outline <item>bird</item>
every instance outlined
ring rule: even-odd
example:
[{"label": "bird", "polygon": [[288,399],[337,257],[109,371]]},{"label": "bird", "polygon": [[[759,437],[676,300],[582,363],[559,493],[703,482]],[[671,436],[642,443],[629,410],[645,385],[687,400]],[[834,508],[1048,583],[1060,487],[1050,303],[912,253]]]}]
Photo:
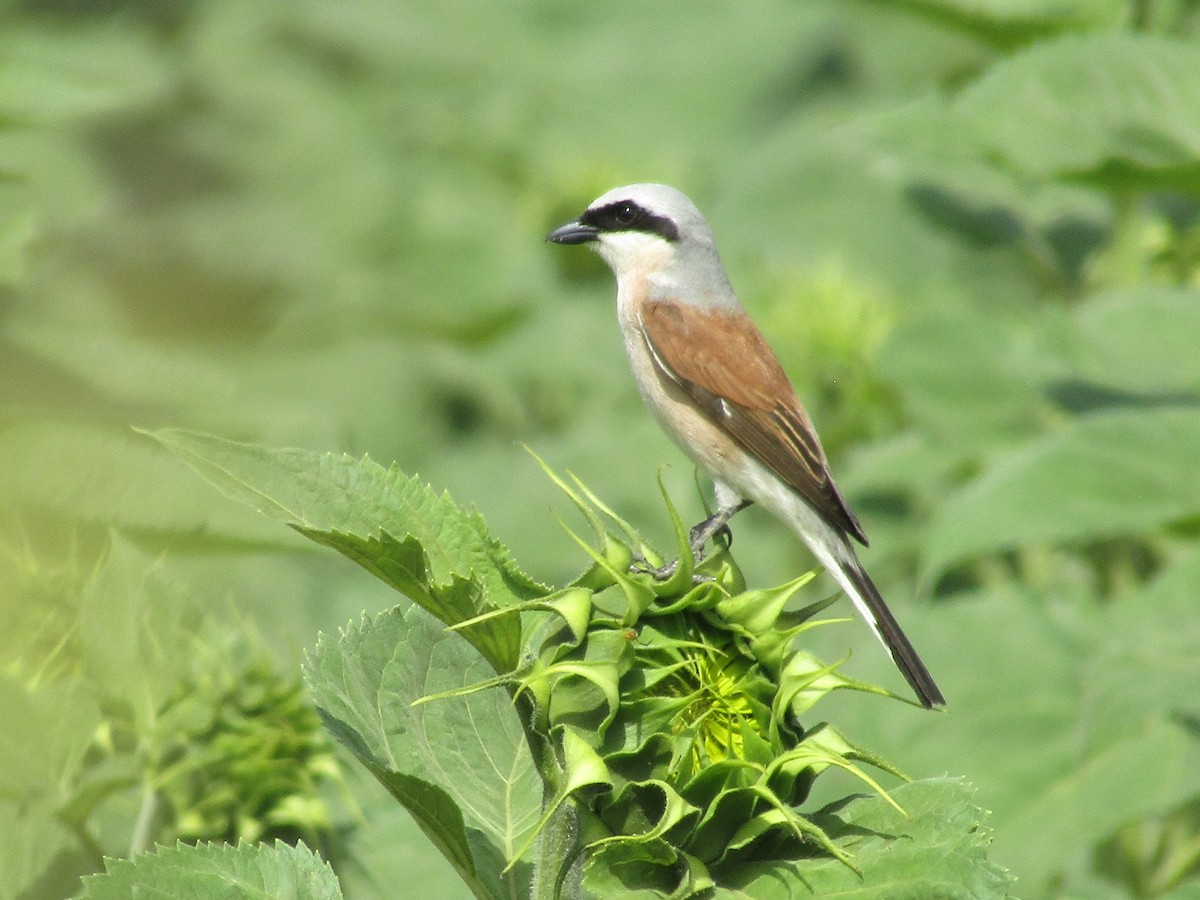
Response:
[{"label": "bird", "polygon": [[835,483],[816,430],[774,351],[736,296],[719,255],[712,230],[695,204],[682,192],[666,184],[640,183],[611,189],[592,202],[581,215],[548,233],[546,241],[561,245],[586,245],[601,257],[617,278],[617,319],[637,388],[656,421],[693,462],[713,479],[717,511],[690,532],[690,545],[698,557],[705,542],[721,531],[736,512],[755,502],[789,525],[845,593],[888,652],[924,708],[945,706],[943,695],[859,559],[852,540],[867,546],[864,530]]}]

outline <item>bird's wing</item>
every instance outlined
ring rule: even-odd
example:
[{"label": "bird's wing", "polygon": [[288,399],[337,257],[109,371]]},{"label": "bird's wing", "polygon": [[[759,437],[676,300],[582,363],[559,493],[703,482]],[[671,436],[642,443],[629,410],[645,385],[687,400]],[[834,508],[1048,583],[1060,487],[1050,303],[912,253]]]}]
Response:
[{"label": "bird's wing", "polygon": [[680,386],[716,425],[722,428],[742,447],[770,468],[832,525],[866,545],[867,541],[861,526],[836,487],[815,430],[782,367],[763,335],[743,312],[703,309],[671,301],[651,301],[641,304],[640,320],[651,356],[664,375]]}]

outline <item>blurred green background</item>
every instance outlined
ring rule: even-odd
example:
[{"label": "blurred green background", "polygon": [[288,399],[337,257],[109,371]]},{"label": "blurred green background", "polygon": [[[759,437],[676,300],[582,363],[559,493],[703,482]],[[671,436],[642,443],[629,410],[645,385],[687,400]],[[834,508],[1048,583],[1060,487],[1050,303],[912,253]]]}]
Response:
[{"label": "blurred green background", "polygon": [[[837,477],[873,540],[865,559],[951,702],[940,716],[858,695],[832,698],[822,715],[914,776],[964,775],[993,815],[994,858],[1018,874],[1021,897],[1196,896],[1200,835],[1200,12],[1196,0],[940,0],[651,4],[312,2],[305,0],[8,0],[0,11],[0,897],[66,897],[101,860],[176,839],[304,838],[333,858],[348,897],[391,897],[397,884],[420,884],[429,896],[461,896],[453,871],[376,784],[333,761],[299,684],[299,658],[318,636],[398,599],[366,574],[228,501],[130,427],[181,426],[257,443],[372,455],[475,504],[525,568],[548,582],[569,579],[586,563],[553,516],[572,512],[519,444],[572,471],[662,545],[671,534],[654,479],[660,469],[688,519],[702,515],[691,468],[645,414],[623,362],[608,271],[590,254],[543,245],[543,235],[614,184],[663,180],[689,192],[711,221],[734,285],[777,349],[821,431]],[[779,583],[812,565],[783,527],[754,509],[738,517],[735,552],[753,585]],[[855,676],[903,688],[864,626],[823,629],[818,649]],[[830,776],[826,800],[853,787]]]}]

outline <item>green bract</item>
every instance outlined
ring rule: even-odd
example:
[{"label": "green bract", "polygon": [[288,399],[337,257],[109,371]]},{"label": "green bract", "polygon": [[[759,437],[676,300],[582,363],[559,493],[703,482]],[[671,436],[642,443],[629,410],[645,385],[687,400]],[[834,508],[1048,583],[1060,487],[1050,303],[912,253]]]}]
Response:
[{"label": "green bract", "polygon": [[826,692],[842,687],[882,694],[883,690],[845,678],[796,645],[795,638],[812,627],[839,620],[814,618],[832,602],[827,599],[793,610],[787,606],[814,572],[769,590],[745,590],[743,576],[725,549],[694,566],[684,527],[664,489],[663,495],[677,528],[679,564],[664,580],[644,570],[662,560],[633,529],[573,477],[570,483],[546,470],[591,523],[597,547],[575,538],[593,558],[593,566],[567,588],[548,597],[457,624],[459,628],[522,611],[530,624],[520,666],[510,675],[420,701],[447,698],[506,683],[533,702],[533,727],[550,743],[561,770],[558,788],[540,823],[545,825],[568,796],[578,803],[584,819],[582,847],[605,865],[635,856],[642,866],[663,868],[662,879],[696,891],[713,882],[714,870],[731,861],[826,853],[854,868],[852,857],[796,808],[805,801],[816,776],[831,766],[849,771],[891,803],[890,795],[857,764],[863,762],[903,778],[897,769],[853,745],[827,723],[804,724],[801,719]]}]

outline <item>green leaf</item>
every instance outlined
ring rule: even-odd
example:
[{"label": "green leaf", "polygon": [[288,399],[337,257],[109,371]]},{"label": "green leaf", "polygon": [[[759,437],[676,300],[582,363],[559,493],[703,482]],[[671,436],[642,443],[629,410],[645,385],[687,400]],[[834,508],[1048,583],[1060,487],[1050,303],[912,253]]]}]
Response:
[{"label": "green leaf", "polygon": [[[1194,764],[1200,745],[1190,716],[1200,692],[1200,666],[1194,650],[1200,640],[1200,622],[1194,614],[1196,584],[1200,582],[1200,555],[1193,550],[1143,588],[1104,608],[1080,610],[1076,617],[1061,612],[1049,629],[1063,629],[1053,646],[1038,645],[1033,630],[1048,630],[1044,616],[1007,629],[1014,646],[1029,646],[1031,655],[1049,651],[1072,666],[1071,679],[1041,677],[1037,694],[1014,684],[1014,692],[1027,698],[1026,724],[1011,723],[1012,728],[1043,749],[1038,758],[1025,763],[1026,776],[1017,778],[1008,790],[994,792],[997,852],[1019,863],[1023,872],[1046,883],[1089,866],[1091,848],[1131,821],[1165,815],[1183,803],[1200,797],[1200,772]],[[1046,713],[1054,708],[1065,713],[1056,725]],[[991,671],[1006,677],[1004,667],[990,666]],[[972,716],[979,735],[983,730],[977,714]],[[978,701],[982,685],[969,688]],[[985,727],[996,728],[994,717]]]},{"label": "green leaf", "polygon": [[1020,807],[997,824],[996,837],[1001,857],[1019,861],[1021,871],[1032,873],[1048,884],[1064,870],[1073,873],[1085,868],[1089,850],[1129,821],[1162,814],[1195,795],[1178,791],[1198,789],[1197,779],[1186,774],[1194,765],[1198,748],[1195,736],[1172,724],[1148,720],[1140,730],[1097,750],[1045,785],[1044,789],[1025,797]]},{"label": "green leaf", "polygon": [[439,495],[417,478],[403,475],[395,466],[386,469],[365,457],[361,459],[297,449],[272,450],[191,432],[167,429],[149,434],[181,457],[229,495],[307,533],[341,533],[365,537],[383,532],[398,539],[417,537],[429,561],[431,582],[448,585],[454,576],[511,579],[513,587],[536,591],[541,588],[510,561],[506,549],[488,535],[485,524],[477,512],[459,507],[444,493]]},{"label": "green leaf", "polygon": [[3,112],[6,117],[18,116],[27,120],[68,120],[81,115],[110,115],[131,107],[146,108],[170,89],[169,63],[148,35],[133,30],[109,27],[98,32],[86,27],[46,32],[31,28],[13,29],[5,36],[4,53],[8,61],[7,86]]},{"label": "green leaf", "polygon": [[[227,494],[290,526],[315,541],[333,547],[402,592],[449,625],[549,592],[513,564],[505,547],[491,537],[479,513],[457,506],[446,493],[439,495],[417,478],[403,475],[395,466],[386,469],[365,457],[360,459],[296,449],[273,450],[178,430],[153,432],[152,436],[185,460]],[[516,616],[490,619],[464,629],[462,633],[501,673],[514,668],[519,650],[520,622]]]},{"label": "green leaf", "polygon": [[294,900],[338,900],[342,895],[338,882],[328,863],[302,845],[292,847],[277,840],[274,845],[232,845],[203,844],[195,846],[180,843],[175,848],[161,847],[155,852],[137,856],[130,860],[106,859],[106,874],[85,877],[83,900],[125,900],[130,897],[167,899],[187,896],[196,900],[234,900],[238,898],[257,900],[266,897]]},{"label": "green leaf", "polygon": [[1117,25],[1125,14],[1124,4],[1117,0],[1066,0],[1049,4],[1042,0],[892,0],[888,5],[926,18],[940,25],[958,29],[1000,48],[1004,48],[1065,31],[1103,24]]},{"label": "green leaf", "polygon": [[307,678],[323,718],[333,734],[355,754],[408,811],[478,896],[499,898],[521,893],[528,881],[527,865],[519,863],[507,874],[504,869],[531,834],[540,813],[542,788],[508,692],[495,690],[412,705],[424,696],[467,686],[486,679],[490,673],[486,665],[457,634],[446,632],[423,611],[412,607],[406,612],[396,609],[349,627],[335,642],[324,635],[306,663]]},{"label": "green leaf", "polygon": [[281,533],[250,512],[227,504],[198,482],[191,484],[180,476],[187,471],[177,461],[122,428],[56,422],[30,422],[9,426],[0,433],[0,469],[22,472],[20,479],[5,479],[0,486],[0,503],[18,512],[36,528],[49,514],[106,529],[115,526],[144,538],[177,539],[192,548],[288,548],[302,543],[285,532]]},{"label": "green leaf", "polygon": [[1200,292],[1193,288],[1146,286],[1132,289],[1107,291],[1090,298],[1072,311],[1063,354],[1074,375],[1090,383],[1107,386],[1119,395],[1140,395],[1143,400],[1158,397],[1177,398],[1186,391],[1194,401],[1200,398],[1200,355],[1194,351],[1200,346]]},{"label": "green leaf", "polygon": [[1066,36],[1042,43],[998,63],[960,96],[957,107],[974,125],[985,142],[1026,173],[1034,176],[1097,173],[1111,165],[1141,176],[1184,170],[1189,184],[1200,177],[1200,65],[1200,46],[1165,37],[1127,32]]},{"label": "green leaf", "polygon": [[1139,533],[1200,511],[1200,480],[1196,476],[1196,460],[1200,458],[1200,409],[1162,408],[1099,414],[1072,422],[1061,430],[1001,458],[946,501],[932,521],[925,541],[924,577],[933,580],[957,562],[977,555],[1041,541],[1087,541]]},{"label": "green leaf", "polygon": [[90,690],[80,683],[48,685],[32,691],[10,676],[0,674],[0,722],[20,723],[19,727],[0,728],[0,795],[16,799],[55,798],[62,787],[71,784],[78,775],[95,731],[102,721],[101,712]]},{"label": "green leaf", "polygon": [[102,685],[102,697],[118,698],[140,730],[150,730],[168,698],[191,673],[188,668],[196,666],[201,655],[196,645],[195,618],[189,615],[196,602],[179,582],[170,579],[160,558],[148,556],[130,542],[114,536],[103,562],[81,593],[79,612],[79,641],[84,671],[94,684]]},{"label": "green leaf", "polygon": [[905,407],[924,428],[935,433],[939,445],[954,449],[1030,434],[1037,411],[1045,407],[1040,378],[1047,365],[1040,357],[1038,343],[1023,329],[1007,323],[994,314],[963,308],[945,313],[917,315],[898,328],[885,346],[881,362],[885,375],[901,390]]},{"label": "green leaf", "polygon": [[9,898],[58,897],[75,896],[79,887],[79,876],[94,870],[95,861],[80,844],[78,837],[70,832],[47,804],[18,803],[6,799],[0,801],[0,881],[0,897]]},{"label": "green leaf", "polygon": [[[895,744],[888,754],[907,771],[926,772],[952,768],[970,780],[992,815],[995,837],[992,858],[1011,866],[1030,896],[1056,896],[1054,885],[1069,883],[1090,868],[1096,846],[1131,821],[1167,814],[1200,793],[1197,738],[1189,722],[1200,688],[1200,665],[1194,649],[1200,644],[1200,619],[1194,613],[1196,584],[1200,582],[1200,554],[1192,552],[1145,588],[1106,606],[1021,589],[958,597],[929,611],[920,646],[931,668],[942,673],[952,704],[949,715],[901,731],[870,708],[846,708],[837,725],[869,745]],[[892,794],[905,808],[902,788]]]}]

